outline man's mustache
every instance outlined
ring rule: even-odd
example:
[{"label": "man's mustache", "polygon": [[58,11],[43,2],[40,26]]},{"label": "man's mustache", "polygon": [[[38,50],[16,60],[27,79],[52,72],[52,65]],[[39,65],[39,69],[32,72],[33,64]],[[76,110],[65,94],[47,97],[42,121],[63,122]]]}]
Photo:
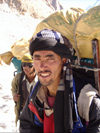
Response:
[{"label": "man's mustache", "polygon": [[35,68],[33,71],[28,74],[31,74],[35,73]]},{"label": "man's mustache", "polygon": [[49,70],[45,70],[43,71],[39,71],[38,74],[49,72],[50,73],[52,72]]}]

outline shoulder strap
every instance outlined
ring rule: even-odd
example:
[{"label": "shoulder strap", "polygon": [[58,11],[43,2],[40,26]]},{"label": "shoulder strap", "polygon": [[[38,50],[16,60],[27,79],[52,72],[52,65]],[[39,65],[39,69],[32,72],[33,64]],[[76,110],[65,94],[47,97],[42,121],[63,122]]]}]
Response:
[{"label": "shoulder strap", "polygon": [[36,96],[36,94],[41,86],[40,81],[37,81],[30,94],[29,99],[29,100],[33,99],[33,102]]},{"label": "shoulder strap", "polygon": [[77,121],[79,124],[80,129],[82,126],[83,128],[83,125],[80,118],[78,114],[77,105],[76,99],[76,95],[75,92],[76,94],[75,81],[73,79],[73,94],[74,104],[76,116],[77,117]]},{"label": "shoulder strap", "polygon": [[20,100],[19,113],[22,109],[23,98],[22,95],[22,81],[24,76],[24,72],[22,72],[19,80],[19,90],[18,94],[20,95]]},{"label": "shoulder strap", "polygon": [[22,72],[20,77],[19,80],[19,94],[22,94],[22,80],[24,76],[24,72]]}]

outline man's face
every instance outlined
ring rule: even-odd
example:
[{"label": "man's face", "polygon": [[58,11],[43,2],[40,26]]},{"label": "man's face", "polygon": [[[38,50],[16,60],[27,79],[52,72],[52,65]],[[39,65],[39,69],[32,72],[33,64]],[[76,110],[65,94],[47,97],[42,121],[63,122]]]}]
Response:
[{"label": "man's face", "polygon": [[62,66],[62,62],[61,57],[52,51],[46,50],[48,51],[35,51],[33,55],[34,65],[35,70],[37,75],[38,75],[38,77],[42,85],[47,86],[49,86],[55,83],[56,82],[58,82],[60,78]]},{"label": "man's face", "polygon": [[33,78],[35,74],[35,70],[32,63],[22,63],[23,70],[26,76],[28,77],[32,77],[33,75]]}]

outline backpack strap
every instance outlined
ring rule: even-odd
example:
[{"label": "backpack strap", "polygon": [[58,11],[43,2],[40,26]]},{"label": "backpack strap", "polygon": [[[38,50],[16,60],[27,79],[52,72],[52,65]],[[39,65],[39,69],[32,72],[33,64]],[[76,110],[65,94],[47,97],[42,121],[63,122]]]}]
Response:
[{"label": "backpack strap", "polygon": [[76,94],[75,81],[73,79],[73,94],[74,104],[75,110],[77,121],[79,128],[82,128],[83,126],[83,125],[79,116],[77,108],[76,96],[75,92]]},{"label": "backpack strap", "polygon": [[37,81],[31,92],[29,96],[29,102],[32,98],[34,102],[36,95],[38,91],[41,86],[40,81]]},{"label": "backpack strap", "polygon": [[24,72],[22,72],[19,80],[19,90],[18,94],[20,95],[20,100],[19,113],[20,115],[20,112],[22,109],[23,98],[22,95],[23,91],[22,93],[22,81],[24,76]]}]

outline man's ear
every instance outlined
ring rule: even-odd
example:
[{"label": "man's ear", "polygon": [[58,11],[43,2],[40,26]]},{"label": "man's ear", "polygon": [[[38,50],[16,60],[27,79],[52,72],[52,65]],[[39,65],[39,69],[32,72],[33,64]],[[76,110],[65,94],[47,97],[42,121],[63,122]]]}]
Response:
[{"label": "man's ear", "polygon": [[63,64],[65,64],[67,60],[66,58],[62,58]]}]

